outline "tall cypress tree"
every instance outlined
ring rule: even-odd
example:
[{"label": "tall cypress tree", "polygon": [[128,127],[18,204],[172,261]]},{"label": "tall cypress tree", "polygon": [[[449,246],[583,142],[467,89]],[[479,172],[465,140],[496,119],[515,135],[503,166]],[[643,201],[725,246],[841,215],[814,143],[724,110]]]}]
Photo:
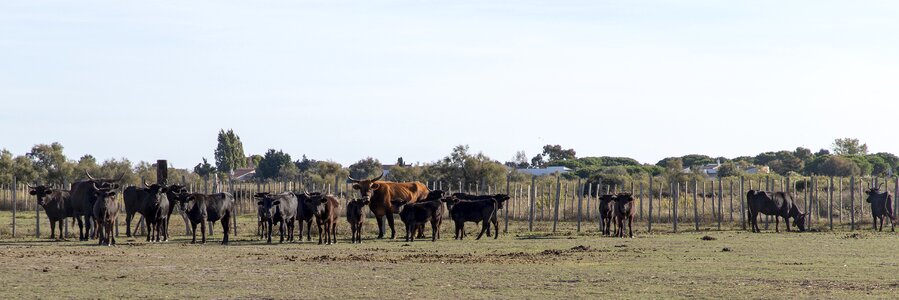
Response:
[{"label": "tall cypress tree", "polygon": [[242,168],[247,166],[246,160],[242,143],[237,135],[230,128],[227,132],[222,129],[218,134],[218,144],[215,153],[215,160],[217,168],[219,171],[227,173],[238,168]]}]

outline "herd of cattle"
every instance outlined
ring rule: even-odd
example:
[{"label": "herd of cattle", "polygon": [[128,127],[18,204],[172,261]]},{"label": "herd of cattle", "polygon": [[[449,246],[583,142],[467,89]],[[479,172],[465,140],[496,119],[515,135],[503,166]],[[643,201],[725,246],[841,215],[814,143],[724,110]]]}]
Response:
[{"label": "herd of cattle", "polygon": [[[431,191],[421,182],[395,182],[381,181],[382,175],[371,179],[359,180],[348,177],[362,197],[348,201],[346,207],[346,219],[350,226],[352,243],[361,243],[366,205],[375,217],[378,228],[378,239],[385,238],[385,219],[392,239],[396,236],[394,215],[398,214],[405,227],[405,241],[412,241],[425,237],[425,226],[430,222],[432,242],[439,239],[440,225],[447,211],[455,226],[454,239],[463,239],[465,235],[464,224],[468,222],[482,223],[477,239],[484,235],[498,237],[498,212],[509,198],[506,194],[484,195],[471,195],[463,193],[448,194],[439,190]],[[147,226],[147,241],[167,241],[170,217],[176,204],[189,222],[193,232],[192,242],[196,242],[197,226],[200,224],[201,242],[205,243],[207,223],[221,222],[224,233],[221,244],[228,244],[232,222],[236,222],[234,197],[229,193],[202,194],[189,192],[183,185],[144,184],[143,188],[131,186],[124,189],[123,194],[126,229],[126,236],[132,236],[131,222],[138,212],[142,215]],[[120,209],[115,197],[121,179],[95,179],[87,172],[87,179],[73,183],[70,190],[60,190],[41,185],[30,188],[30,194],[36,196],[39,205],[43,207],[51,225],[51,239],[56,238],[57,226],[62,239],[63,222],[68,218],[76,220],[79,227],[79,239],[83,241],[96,237],[101,245],[115,245],[114,225]],[[278,226],[281,241],[294,242],[295,223],[300,222],[299,235],[301,241],[305,229],[307,241],[311,241],[312,221],[316,222],[319,244],[336,242],[339,200],[331,195],[303,191],[302,193],[287,192],[276,194],[263,192],[254,194],[258,207],[257,235],[271,243],[274,226]],[[789,193],[751,190],[747,193],[748,221],[753,232],[759,232],[758,221],[759,214],[775,216],[775,231],[779,231],[779,221],[782,217],[790,232],[790,218],[800,231],[805,231],[806,217]],[[604,235],[612,235],[610,228],[615,225],[614,235],[618,237],[633,237],[634,197],[629,193],[599,196],[599,212],[601,228]],[[890,193],[874,187],[866,191],[871,208],[875,230],[882,230],[884,221],[888,219],[894,231],[897,219],[893,211],[893,199]],[[625,223],[629,229],[626,236],[624,230]]]}]

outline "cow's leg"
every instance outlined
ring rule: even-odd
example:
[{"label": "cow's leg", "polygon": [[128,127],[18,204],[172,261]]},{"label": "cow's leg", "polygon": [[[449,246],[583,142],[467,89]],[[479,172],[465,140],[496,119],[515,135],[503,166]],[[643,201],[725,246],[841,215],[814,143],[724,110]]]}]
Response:
[{"label": "cow's leg", "polygon": [[384,224],[386,217],[387,216],[375,216],[376,221],[378,226],[378,239],[383,239],[384,237],[385,231]]},{"label": "cow's leg", "polygon": [[438,237],[439,231],[437,222],[433,221],[431,222],[432,232],[432,242],[435,242]]},{"label": "cow's leg", "polygon": [[77,221],[79,229],[79,241],[84,241],[84,225],[82,220],[82,216],[77,216],[76,214],[75,218]]},{"label": "cow's leg", "polygon": [[116,243],[115,237],[116,239],[116,237],[114,233],[114,229],[113,225],[114,221],[108,224],[108,233],[107,235],[110,242],[111,240],[111,245],[115,245]]},{"label": "cow's leg", "polygon": [[483,225],[482,223],[482,228],[476,239],[477,240],[479,240],[485,233],[489,228],[489,220],[484,220]]},{"label": "cow's leg", "polygon": [[311,241],[311,229],[312,221],[311,219],[307,221],[306,222],[306,227],[307,237],[307,241]]},{"label": "cow's leg", "polygon": [[267,231],[266,236],[268,245],[269,244],[271,244],[272,229],[273,225],[271,221],[269,220],[268,219],[265,223],[266,229]]},{"label": "cow's leg", "polygon": [[191,220],[192,235],[191,245],[196,243],[197,227],[198,223],[192,222]]},{"label": "cow's leg", "polygon": [[390,240],[395,239],[395,228],[394,217],[392,212],[388,212],[386,215],[388,225],[391,231],[391,235]]},{"label": "cow's leg", "polygon": [[323,242],[323,223],[318,221],[316,221],[318,230],[318,244],[322,244]]},{"label": "cow's leg", "polygon": [[787,232],[791,232],[791,228],[789,218],[791,217],[786,217],[784,218],[785,222],[786,230]]},{"label": "cow's leg", "polygon": [[223,238],[221,244],[223,245],[227,245],[229,241],[231,226],[231,216],[230,212],[228,212],[222,217],[221,221],[223,228]]},{"label": "cow's leg", "polygon": [[884,218],[882,215],[879,219],[879,225],[880,223],[878,231],[881,231],[882,232],[884,220]]},{"label": "cow's leg", "polygon": [[289,223],[289,229],[288,227],[289,233],[289,241],[292,242],[294,241],[295,233],[295,229],[296,220],[293,218],[292,218]]}]

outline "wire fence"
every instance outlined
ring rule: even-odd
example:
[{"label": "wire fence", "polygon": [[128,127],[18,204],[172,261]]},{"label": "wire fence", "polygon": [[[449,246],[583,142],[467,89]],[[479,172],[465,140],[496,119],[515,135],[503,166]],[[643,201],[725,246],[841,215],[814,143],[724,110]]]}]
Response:
[{"label": "wire fence", "polygon": [[[815,176],[786,178],[734,177],[673,182],[657,177],[629,180],[617,183],[589,182],[579,180],[566,180],[559,176],[530,177],[530,182],[507,178],[505,184],[486,184],[440,181],[423,182],[429,189],[476,194],[507,194],[511,198],[500,212],[500,227],[507,231],[511,222],[527,223],[527,231],[542,232],[556,232],[558,223],[565,222],[578,232],[598,232],[600,228],[598,197],[603,194],[631,193],[635,200],[635,225],[649,232],[666,232],[720,230],[745,230],[747,226],[746,192],[750,190],[780,191],[791,193],[799,209],[807,214],[807,227],[819,230],[832,230],[846,227],[850,230],[855,230],[866,224],[872,224],[871,209],[865,191],[874,186],[899,195],[899,177],[876,178],[834,177]],[[346,203],[359,195],[345,179],[335,177],[332,184],[319,184],[300,181],[247,182],[208,180],[169,182],[186,186],[190,192],[208,193],[229,192],[235,197],[237,216],[255,216],[258,210],[253,195],[258,192],[320,192],[336,196],[340,200],[339,215],[345,216]],[[24,236],[16,230],[26,222],[34,224],[27,234],[40,237],[42,227],[48,234],[49,222],[25,183],[15,183],[8,185],[0,185],[0,213],[12,213],[7,226],[0,226],[0,238]],[[764,216],[761,224],[766,230],[773,221],[772,217]],[[21,219],[22,212],[34,213],[34,220]],[[121,193],[118,193],[119,208],[124,210]],[[68,190],[68,185],[58,185],[53,188]],[[120,213],[118,223],[122,223],[124,213]],[[894,211],[899,211],[899,200],[895,204]],[[69,222],[64,222],[68,236]]]}]

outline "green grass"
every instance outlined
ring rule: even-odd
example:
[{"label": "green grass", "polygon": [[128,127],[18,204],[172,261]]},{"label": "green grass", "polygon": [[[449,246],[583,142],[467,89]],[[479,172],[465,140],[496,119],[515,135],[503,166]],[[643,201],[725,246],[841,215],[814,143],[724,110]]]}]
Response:
[{"label": "green grass", "polygon": [[[118,237],[118,247],[94,246],[95,242],[51,241],[32,237],[0,240],[0,298],[102,298],[133,297],[174,298],[454,298],[732,298],[893,298],[899,290],[898,233],[871,233],[869,228],[859,232],[769,233],[754,234],[740,231],[718,231],[646,234],[642,223],[635,239],[621,239],[595,236],[595,224],[584,225],[589,233],[575,234],[572,223],[562,223],[557,234],[525,232],[526,223],[510,223],[510,233],[496,239],[453,241],[450,224],[443,224],[443,238],[435,243],[428,241],[409,243],[398,240],[371,240],[375,226],[371,219],[362,245],[347,244],[347,224],[341,219],[339,231],[341,241],[335,245],[319,245],[309,242],[267,245],[254,237],[255,227],[251,218],[240,218],[240,233],[231,246],[219,246],[220,228],[205,246],[189,244],[178,219],[172,222],[173,241],[149,245],[139,238]],[[19,219],[21,233],[33,228],[34,214]],[[540,223],[537,228],[546,232],[552,224]],[[0,213],[1,220],[9,220],[10,214]],[[706,235],[715,240],[701,240]],[[681,228],[692,228],[691,222]]]}]

